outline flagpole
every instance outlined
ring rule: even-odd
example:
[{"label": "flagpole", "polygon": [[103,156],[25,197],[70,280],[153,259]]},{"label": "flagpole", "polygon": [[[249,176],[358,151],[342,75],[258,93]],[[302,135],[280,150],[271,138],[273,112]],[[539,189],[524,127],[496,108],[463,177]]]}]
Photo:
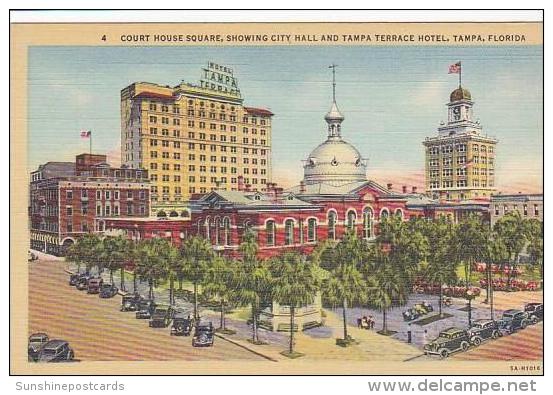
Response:
[{"label": "flagpole", "polygon": [[461,88],[462,76],[462,68],[461,61],[459,61],[459,88]]},{"label": "flagpole", "polygon": [[92,131],[90,131],[89,146],[89,154],[92,155]]}]

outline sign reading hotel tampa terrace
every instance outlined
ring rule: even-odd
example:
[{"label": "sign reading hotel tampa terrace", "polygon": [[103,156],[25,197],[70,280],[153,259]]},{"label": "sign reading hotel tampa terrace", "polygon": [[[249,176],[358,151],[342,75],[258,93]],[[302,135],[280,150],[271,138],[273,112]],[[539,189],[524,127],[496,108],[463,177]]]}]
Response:
[{"label": "sign reading hotel tampa terrace", "polygon": [[241,94],[238,85],[237,80],[233,75],[233,70],[229,67],[217,64],[213,62],[208,62],[207,68],[203,68],[203,75],[199,85],[203,88],[223,93],[240,98]]}]

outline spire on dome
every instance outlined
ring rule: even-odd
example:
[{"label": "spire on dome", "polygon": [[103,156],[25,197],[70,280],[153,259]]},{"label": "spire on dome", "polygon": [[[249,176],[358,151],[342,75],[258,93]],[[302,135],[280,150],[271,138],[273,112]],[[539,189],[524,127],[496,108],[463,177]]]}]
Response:
[{"label": "spire on dome", "polygon": [[333,78],[332,80],[333,96],[333,100],[331,108],[324,118],[328,125],[328,134],[329,138],[336,138],[341,139],[341,122],[345,119],[339,110],[336,101],[336,81],[335,76],[337,64],[333,64],[328,67],[332,69]]}]

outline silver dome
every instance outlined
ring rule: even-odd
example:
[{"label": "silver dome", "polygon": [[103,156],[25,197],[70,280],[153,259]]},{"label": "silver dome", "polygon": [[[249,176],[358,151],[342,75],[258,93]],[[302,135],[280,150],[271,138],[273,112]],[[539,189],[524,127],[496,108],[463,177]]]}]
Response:
[{"label": "silver dome", "polygon": [[358,150],[354,146],[339,138],[330,138],[318,146],[308,157],[304,166],[304,180],[305,184],[325,183],[338,186],[343,184],[367,180],[366,172],[367,168],[366,164]]}]

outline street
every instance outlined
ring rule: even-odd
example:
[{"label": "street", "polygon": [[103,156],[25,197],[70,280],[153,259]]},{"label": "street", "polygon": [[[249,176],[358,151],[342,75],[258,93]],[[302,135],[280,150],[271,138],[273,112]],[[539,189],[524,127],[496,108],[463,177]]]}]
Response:
[{"label": "street", "polygon": [[28,334],[36,332],[46,332],[50,337],[68,341],[73,349],[78,360],[96,361],[121,360],[129,361],[144,360],[156,361],[165,360],[262,360],[262,358],[242,348],[216,337],[214,347],[200,348],[191,347],[191,337],[177,337],[169,335],[169,328],[159,329],[148,328],[148,320],[136,320],[133,312],[125,313],[119,311],[121,296],[116,296],[111,299],[101,299],[96,295],[91,295],[68,285],[68,274],[64,272],[65,261],[46,261],[40,260],[29,263],[29,321]]}]

